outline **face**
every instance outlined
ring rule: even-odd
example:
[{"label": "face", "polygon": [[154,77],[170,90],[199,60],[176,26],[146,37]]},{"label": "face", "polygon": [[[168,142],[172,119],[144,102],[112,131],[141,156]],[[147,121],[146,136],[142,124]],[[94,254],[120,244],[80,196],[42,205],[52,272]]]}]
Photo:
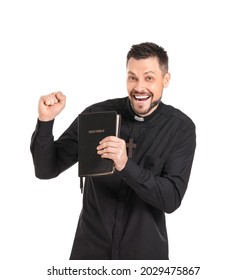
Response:
[{"label": "face", "polygon": [[157,108],[158,104],[162,97],[163,89],[167,87],[169,83],[170,77],[170,73],[163,74],[160,68],[159,63],[157,57],[151,57],[153,58],[142,59],[138,59],[130,58],[127,65],[127,89],[129,98],[133,109],[136,114],[143,117],[149,115]]}]

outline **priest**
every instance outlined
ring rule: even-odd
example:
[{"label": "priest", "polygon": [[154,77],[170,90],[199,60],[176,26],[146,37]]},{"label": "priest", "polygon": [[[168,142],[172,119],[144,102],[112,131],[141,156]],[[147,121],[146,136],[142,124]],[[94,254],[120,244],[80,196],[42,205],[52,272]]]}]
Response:
[{"label": "priest", "polygon": [[[86,177],[84,181],[82,210],[80,214],[70,257],[74,260],[101,260],[106,259],[125,260],[157,259],[169,260],[168,241],[166,222],[166,213],[172,213],[180,206],[188,185],[196,145],[195,126],[192,120],[180,110],[162,102],[163,90],[169,86],[170,76],[168,68],[168,56],[163,47],[151,42],[132,45],[127,55],[127,97],[108,100],[87,107],[83,112],[115,111],[121,115],[121,127],[119,137],[109,136],[101,140],[95,151],[100,157],[112,160],[115,166],[115,172],[110,175],[91,177]],[[74,121],[58,139],[54,140],[52,131],[55,117],[65,108],[66,96],[61,92],[54,92],[40,98],[38,107],[39,115],[36,128],[32,136],[31,147],[36,176],[41,179],[54,178],[78,161],[78,117]]]}]

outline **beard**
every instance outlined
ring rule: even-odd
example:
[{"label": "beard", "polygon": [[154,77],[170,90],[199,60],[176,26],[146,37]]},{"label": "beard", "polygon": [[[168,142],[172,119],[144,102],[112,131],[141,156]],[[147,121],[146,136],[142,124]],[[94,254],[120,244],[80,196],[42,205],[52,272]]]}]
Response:
[{"label": "beard", "polygon": [[[161,102],[161,96],[160,98],[156,100],[152,100],[152,101],[149,106],[150,107],[145,108],[145,106],[140,104],[139,105],[132,101],[132,97],[134,100],[134,96],[131,94],[130,102],[132,109],[135,113],[136,115],[141,116],[145,116],[149,114],[153,109],[154,108]],[[150,97],[148,98],[153,98],[153,94],[150,95],[150,93],[149,93]]]}]

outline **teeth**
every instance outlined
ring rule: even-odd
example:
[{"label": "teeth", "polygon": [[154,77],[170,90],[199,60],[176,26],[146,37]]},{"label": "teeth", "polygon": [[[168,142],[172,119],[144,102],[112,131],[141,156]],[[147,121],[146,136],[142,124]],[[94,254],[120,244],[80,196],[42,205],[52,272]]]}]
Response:
[{"label": "teeth", "polygon": [[135,96],[136,99],[141,100],[149,98],[149,96]]}]

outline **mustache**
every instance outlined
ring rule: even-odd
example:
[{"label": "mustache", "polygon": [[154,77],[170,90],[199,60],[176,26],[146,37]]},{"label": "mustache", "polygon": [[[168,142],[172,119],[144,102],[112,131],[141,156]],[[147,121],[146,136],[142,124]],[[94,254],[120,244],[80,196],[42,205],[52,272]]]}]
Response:
[{"label": "mustache", "polygon": [[151,92],[147,91],[137,91],[133,89],[130,93],[131,95],[138,94],[147,94],[151,96],[153,96],[153,95]]}]

